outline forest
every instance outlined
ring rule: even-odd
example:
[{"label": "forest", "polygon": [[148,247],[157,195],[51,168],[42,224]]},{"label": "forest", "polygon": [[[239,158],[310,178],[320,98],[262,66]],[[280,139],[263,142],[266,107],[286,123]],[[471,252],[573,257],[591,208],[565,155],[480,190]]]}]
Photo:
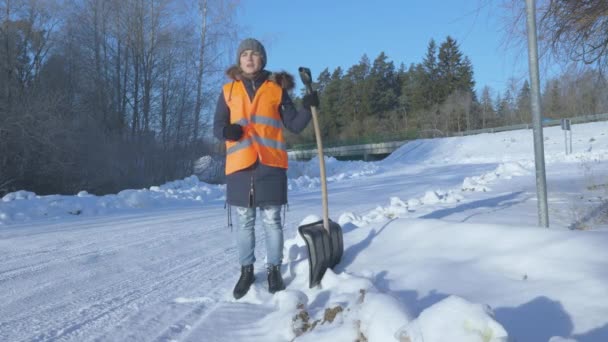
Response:
[{"label": "forest", "polygon": [[[531,92],[529,82],[512,80],[506,90],[498,91],[485,85],[476,88],[472,60],[461,51],[456,40],[448,36],[438,46],[433,39],[429,41],[424,59],[418,63],[407,66],[401,63],[398,67],[382,52],[372,61],[364,54],[359,63],[344,71],[340,67],[330,72],[327,68],[321,72],[315,85],[320,95],[320,124],[324,141],[329,145],[338,145],[379,141],[447,136],[451,134],[486,128],[531,123]],[[557,77],[547,80],[541,94],[543,117],[547,119],[556,119],[608,112],[608,85],[605,77],[597,68],[588,67],[583,69],[575,68]],[[304,144],[310,147],[314,140],[312,128],[308,128],[304,135],[289,137],[293,145]]]},{"label": "forest", "polygon": [[[211,136],[210,125],[220,84],[225,80],[222,72],[231,64],[240,35],[235,15],[239,1],[221,0],[82,0],[50,1],[1,0],[0,7],[0,195],[23,189],[43,194],[73,194],[82,190],[99,195],[156,185],[193,174],[196,160],[203,156],[221,155],[223,146]],[[527,81],[513,81],[507,89],[495,89],[475,83],[474,65],[455,39],[448,37],[430,37],[422,61],[401,61],[399,56],[388,56],[383,52],[372,59],[363,54],[358,63],[349,67],[321,70],[314,80],[321,100],[320,117],[324,142],[336,145],[387,139],[410,139],[445,136],[456,132],[530,122],[530,87]],[[608,6],[604,1],[593,0],[576,7],[569,1],[542,0],[539,27],[543,50],[571,65],[565,72],[543,82],[542,97],[543,115],[548,118],[560,118],[608,112],[606,69],[606,33]],[[288,145],[293,148],[315,142],[310,126],[299,136],[287,135]],[[291,94],[298,102],[300,93]]]}]

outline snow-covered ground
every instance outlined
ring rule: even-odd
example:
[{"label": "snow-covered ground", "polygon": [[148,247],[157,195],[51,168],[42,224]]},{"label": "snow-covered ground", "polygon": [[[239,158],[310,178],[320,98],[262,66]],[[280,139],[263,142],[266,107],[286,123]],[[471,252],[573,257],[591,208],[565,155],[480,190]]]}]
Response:
[{"label": "snow-covered ground", "polygon": [[148,189],[122,191],[115,195],[95,196],[82,192],[73,196],[41,196],[25,191],[8,194],[0,202],[0,341],[386,341],[435,342],[455,341],[608,342],[608,126],[606,122],[573,125],[573,153],[565,156],[564,135],[558,126],[544,130],[550,229],[538,227],[534,158],[531,130],[410,142],[380,162],[343,162],[327,158],[330,217],[341,225],[344,236],[344,256],[334,270],[328,270],[319,287],[308,289],[308,257],[305,243],[297,234],[297,226],[319,219],[321,208],[318,161],[290,163],[290,203],[286,218],[283,274],[288,289],[273,296],[266,291],[263,233],[257,236],[256,282],[247,296],[236,302],[231,294],[239,269],[231,230],[227,228],[223,186],[205,184],[192,177]]}]

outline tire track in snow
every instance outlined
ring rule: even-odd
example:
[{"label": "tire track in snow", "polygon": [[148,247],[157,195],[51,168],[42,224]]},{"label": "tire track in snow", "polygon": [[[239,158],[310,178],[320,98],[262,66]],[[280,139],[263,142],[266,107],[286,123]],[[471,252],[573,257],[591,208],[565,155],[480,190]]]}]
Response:
[{"label": "tire track in snow", "polygon": [[[155,265],[145,265],[160,272],[140,271],[132,276],[122,280],[112,279],[110,284],[104,282],[90,289],[82,288],[74,290],[79,293],[75,300],[67,301],[63,298],[53,298],[36,308],[31,308],[10,320],[0,324],[0,331],[25,331],[34,330],[38,332],[31,336],[34,340],[44,340],[50,337],[54,339],[67,340],[83,331],[88,331],[85,336],[103,326],[105,330],[129,316],[127,312],[145,309],[153,304],[167,299],[162,293],[180,293],[209,276],[199,274],[210,263],[226,263],[226,249],[223,243],[212,244],[219,246],[209,251],[200,251],[200,245],[190,242],[189,248],[177,255],[170,253],[165,257],[157,260]],[[116,229],[122,231],[138,230],[131,234],[125,234],[105,245],[106,241],[93,244],[78,245],[68,249],[72,253],[35,270],[30,269],[28,274],[53,272],[48,265],[52,264],[55,268],[60,269],[80,260],[97,269],[108,266],[100,259],[118,253],[122,250],[135,248],[144,254],[154,254],[154,247],[163,252],[163,241],[177,232],[181,235],[165,248],[170,248],[176,244],[197,239],[208,239],[222,229],[222,225],[215,225],[199,228],[190,224],[204,216],[199,212],[186,219],[180,216],[157,221],[151,229],[136,229],[143,224],[134,222],[131,226]],[[31,324],[33,320],[47,321],[48,323]],[[34,288],[28,291],[30,295],[40,288]],[[176,229],[176,224],[189,226]],[[91,262],[86,261],[92,256],[97,258]],[[59,311],[64,314],[54,318]],[[98,251],[82,251],[93,248]],[[98,323],[105,320],[112,323]],[[77,278],[71,283],[79,283]],[[159,230],[163,226],[170,227]],[[105,230],[102,235],[109,234]],[[61,328],[51,328],[57,325]],[[222,257],[217,258],[214,253]],[[31,258],[36,258],[32,253]],[[11,336],[6,336],[9,341]]]}]

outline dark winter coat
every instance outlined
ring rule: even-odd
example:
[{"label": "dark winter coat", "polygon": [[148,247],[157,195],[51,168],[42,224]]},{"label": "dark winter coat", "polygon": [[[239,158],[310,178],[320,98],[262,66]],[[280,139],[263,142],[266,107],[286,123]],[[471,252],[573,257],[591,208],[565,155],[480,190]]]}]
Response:
[{"label": "dark winter coat", "polygon": [[[269,205],[282,205],[287,203],[287,177],[285,169],[265,165],[257,162],[250,167],[226,176],[227,188],[226,192],[227,204],[243,207],[257,207]],[[287,92],[294,87],[293,77],[285,72],[277,73],[271,73],[265,70],[261,71],[255,80],[243,78],[238,67],[234,66],[227,70],[227,75],[235,82],[243,82],[251,101],[254,98],[257,90],[267,80],[277,83],[283,88],[282,99],[279,106],[279,110],[284,127],[294,133],[299,133],[306,127],[311,118],[311,111],[303,109],[298,112]],[[223,134],[223,128],[230,123],[230,110],[224,99],[223,92],[220,92],[216,108],[214,122],[214,136],[222,141],[226,140]]]}]

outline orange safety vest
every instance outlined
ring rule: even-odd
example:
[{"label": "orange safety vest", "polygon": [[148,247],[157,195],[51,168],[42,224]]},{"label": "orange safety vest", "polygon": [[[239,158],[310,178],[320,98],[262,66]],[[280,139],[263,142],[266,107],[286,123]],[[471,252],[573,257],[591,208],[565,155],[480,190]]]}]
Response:
[{"label": "orange safety vest", "polygon": [[243,127],[243,137],[238,141],[226,141],[226,164],[225,173],[228,175],[251,166],[258,160],[264,165],[288,169],[288,158],[282,130],[282,123],[279,111],[279,107],[282,97],[282,88],[274,82],[265,81],[256,92],[254,99],[251,102],[242,81],[234,81],[224,85],[223,90],[224,98],[230,110],[230,123],[237,123]]}]

